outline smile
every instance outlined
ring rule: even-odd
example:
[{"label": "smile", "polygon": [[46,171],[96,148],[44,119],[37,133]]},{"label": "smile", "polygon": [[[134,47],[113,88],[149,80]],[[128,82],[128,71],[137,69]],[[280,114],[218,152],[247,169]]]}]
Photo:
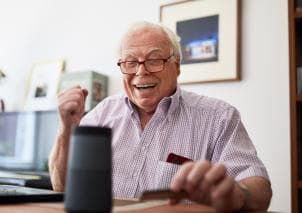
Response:
[{"label": "smile", "polygon": [[148,89],[153,88],[157,85],[155,84],[135,84],[137,85],[133,85],[138,89]]}]

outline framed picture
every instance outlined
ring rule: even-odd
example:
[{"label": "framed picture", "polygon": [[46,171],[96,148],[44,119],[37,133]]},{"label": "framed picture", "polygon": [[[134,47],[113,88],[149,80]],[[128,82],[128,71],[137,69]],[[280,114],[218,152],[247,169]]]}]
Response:
[{"label": "framed picture", "polygon": [[101,101],[107,96],[108,78],[107,76],[95,71],[91,70],[85,70],[87,71],[66,72],[63,74],[61,79],[59,91],[63,91],[74,86],[79,85],[84,88],[88,89],[88,96],[86,97],[85,108],[85,112],[89,111],[93,108]]},{"label": "framed picture", "polygon": [[194,83],[207,82],[230,81],[240,81],[240,0],[228,0],[227,2],[219,0],[203,0],[201,1],[187,0],[185,1],[179,1],[160,6],[160,20],[162,24],[168,27],[172,30],[179,36],[182,54],[181,69],[181,73],[178,79],[178,83]]},{"label": "framed picture", "polygon": [[24,108],[27,110],[51,110],[56,109],[56,97],[58,90],[58,88],[62,71],[64,70],[65,64],[63,60],[57,60],[55,61],[41,62],[33,65],[29,82],[29,86]]}]

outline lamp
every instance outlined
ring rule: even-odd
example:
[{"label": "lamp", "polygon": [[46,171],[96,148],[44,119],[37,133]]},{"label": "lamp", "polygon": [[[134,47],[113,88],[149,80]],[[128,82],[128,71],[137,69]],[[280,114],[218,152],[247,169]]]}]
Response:
[{"label": "lamp", "polygon": [[[3,99],[0,98],[0,112],[4,112],[5,110],[5,105]],[[6,76],[2,70],[0,68],[0,81],[1,83],[2,79],[6,77]]]}]

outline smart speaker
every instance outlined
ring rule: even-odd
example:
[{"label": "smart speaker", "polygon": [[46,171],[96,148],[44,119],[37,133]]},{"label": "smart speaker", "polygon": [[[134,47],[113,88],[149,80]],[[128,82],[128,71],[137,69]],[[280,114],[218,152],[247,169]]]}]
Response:
[{"label": "smart speaker", "polygon": [[112,192],[111,169],[111,129],[104,127],[94,127],[82,126],[75,128],[71,136],[69,151],[66,183],[65,192],[65,198],[64,202],[67,212],[110,212],[112,205]]}]

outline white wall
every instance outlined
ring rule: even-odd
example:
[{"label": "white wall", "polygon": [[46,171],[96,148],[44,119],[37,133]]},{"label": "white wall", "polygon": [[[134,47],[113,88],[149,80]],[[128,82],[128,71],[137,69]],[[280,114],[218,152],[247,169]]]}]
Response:
[{"label": "white wall", "polygon": [[[6,100],[8,110],[22,110],[27,78],[32,64],[36,62],[62,58],[66,60],[67,64],[66,71],[73,71],[93,69],[110,76],[109,95],[121,91],[121,86],[119,70],[115,65],[117,44],[122,33],[130,22],[141,20],[158,21],[159,13],[159,4],[168,2],[164,0],[150,1],[134,0],[130,1],[114,0],[109,1],[89,0],[84,1],[66,0],[29,0],[25,1],[11,0],[0,0],[0,68],[6,72],[8,77],[0,87],[0,96]],[[287,1],[283,0],[243,0],[242,15],[242,81],[229,83],[214,83],[190,85],[183,88],[202,94],[221,98],[236,106],[241,112],[242,118],[258,150],[260,156],[267,167],[270,174],[274,193],[270,210],[290,212],[290,147],[289,124],[289,101]],[[227,0],[221,1],[227,4]]]}]

